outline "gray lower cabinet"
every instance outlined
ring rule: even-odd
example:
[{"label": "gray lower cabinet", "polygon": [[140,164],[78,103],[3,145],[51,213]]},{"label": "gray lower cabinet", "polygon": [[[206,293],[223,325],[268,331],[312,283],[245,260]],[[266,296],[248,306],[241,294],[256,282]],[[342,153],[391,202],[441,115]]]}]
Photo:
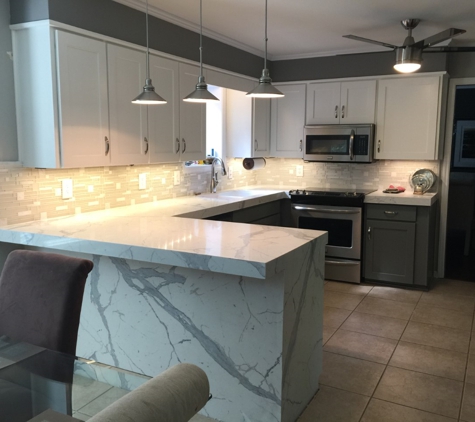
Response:
[{"label": "gray lower cabinet", "polygon": [[397,205],[366,204],[365,210],[364,267],[363,272],[366,280],[408,285],[415,285],[423,287],[428,286],[433,276],[434,260],[435,206],[430,207]]},{"label": "gray lower cabinet", "polygon": [[282,200],[279,200],[246,208],[232,212],[221,214],[206,218],[210,220],[236,222],[241,223],[266,225],[277,226],[281,226],[281,216]]}]

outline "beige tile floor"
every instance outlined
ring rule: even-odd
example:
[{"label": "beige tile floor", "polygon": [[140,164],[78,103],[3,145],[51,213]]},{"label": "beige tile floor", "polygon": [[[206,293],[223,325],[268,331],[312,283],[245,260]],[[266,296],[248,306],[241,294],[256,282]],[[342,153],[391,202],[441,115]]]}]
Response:
[{"label": "beige tile floor", "polygon": [[429,292],[425,292],[378,286],[345,284],[329,281],[325,283],[324,307],[324,359],[319,391],[297,422],[475,422],[475,329],[474,325],[475,283],[451,280],[439,280]]}]

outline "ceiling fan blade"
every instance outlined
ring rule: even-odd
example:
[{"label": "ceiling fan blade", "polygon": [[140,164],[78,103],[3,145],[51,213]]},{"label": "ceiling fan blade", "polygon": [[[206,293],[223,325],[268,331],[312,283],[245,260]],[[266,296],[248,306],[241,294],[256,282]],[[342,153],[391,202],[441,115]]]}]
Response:
[{"label": "ceiling fan blade", "polygon": [[445,47],[436,47],[428,48],[424,50],[424,54],[427,53],[439,53],[464,52],[475,52],[475,47],[462,47],[464,46],[459,47],[451,46],[452,47],[447,46]]},{"label": "ceiling fan blade", "polygon": [[416,48],[423,48],[429,47],[456,36],[462,34],[466,32],[465,30],[454,28],[450,28],[446,30],[429,37],[414,44]]},{"label": "ceiling fan blade", "polygon": [[365,38],[357,36],[351,35],[344,35],[343,37],[355,40],[364,42],[378,45],[383,46],[388,48],[393,49],[397,48],[397,46],[390,44]]}]

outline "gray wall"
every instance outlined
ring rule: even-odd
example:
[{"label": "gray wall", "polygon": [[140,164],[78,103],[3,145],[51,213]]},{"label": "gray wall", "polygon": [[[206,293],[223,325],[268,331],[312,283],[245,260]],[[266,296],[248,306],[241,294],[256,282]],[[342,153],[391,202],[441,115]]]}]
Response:
[{"label": "gray wall", "polygon": [[[272,67],[272,78],[274,82],[339,78],[352,77],[359,77],[392,74],[399,74],[393,68],[395,56],[393,52],[389,52],[332,56],[303,59],[274,61]],[[447,54],[442,53],[425,54],[421,71],[426,72],[443,71],[447,70]]]},{"label": "gray wall", "polygon": [[15,106],[14,91],[13,64],[6,51],[12,51],[11,33],[9,27],[10,9],[8,0],[0,0],[0,161],[18,161]]},{"label": "gray wall", "polygon": [[451,78],[475,77],[475,52],[471,53],[453,53],[449,54],[449,67],[448,71]]}]

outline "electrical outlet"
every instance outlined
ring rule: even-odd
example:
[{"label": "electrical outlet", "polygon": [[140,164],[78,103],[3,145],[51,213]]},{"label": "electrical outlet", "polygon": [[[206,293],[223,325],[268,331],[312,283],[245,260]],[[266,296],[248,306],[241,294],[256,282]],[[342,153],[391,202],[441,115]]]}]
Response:
[{"label": "electrical outlet", "polygon": [[143,190],[146,189],[146,173],[140,173],[139,176],[139,190]]},{"label": "electrical outlet", "polygon": [[228,168],[228,179],[233,179],[233,167],[231,164]]},{"label": "electrical outlet", "polygon": [[180,185],[180,171],[174,171],[174,184],[175,186]]},{"label": "electrical outlet", "polygon": [[71,199],[73,196],[73,183],[72,179],[63,179],[62,182],[62,199]]},{"label": "electrical outlet", "polygon": [[303,177],[303,165],[297,165],[296,168],[296,176],[299,177]]}]

